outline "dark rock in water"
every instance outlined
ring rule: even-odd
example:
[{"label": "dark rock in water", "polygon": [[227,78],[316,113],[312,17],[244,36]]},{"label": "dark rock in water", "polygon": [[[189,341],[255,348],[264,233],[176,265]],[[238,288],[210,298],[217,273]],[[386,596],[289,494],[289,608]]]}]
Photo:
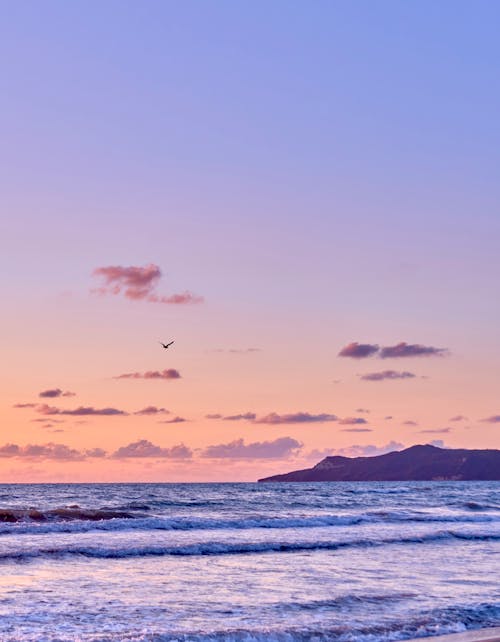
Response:
[{"label": "dark rock in water", "polygon": [[401,451],[397,451],[378,456],[349,458],[340,456],[328,456],[312,468],[259,479],[259,482],[341,481],[393,481],[500,480],[500,450],[444,449],[429,445],[416,445]]}]

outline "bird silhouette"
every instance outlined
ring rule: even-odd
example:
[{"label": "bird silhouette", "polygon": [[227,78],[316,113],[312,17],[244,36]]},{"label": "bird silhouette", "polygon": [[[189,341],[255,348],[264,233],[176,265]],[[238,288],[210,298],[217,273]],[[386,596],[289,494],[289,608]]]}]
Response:
[{"label": "bird silhouette", "polygon": [[159,343],[161,344],[164,349],[166,349],[174,343],[173,339],[172,341],[166,344],[164,344],[164,343],[160,341]]}]

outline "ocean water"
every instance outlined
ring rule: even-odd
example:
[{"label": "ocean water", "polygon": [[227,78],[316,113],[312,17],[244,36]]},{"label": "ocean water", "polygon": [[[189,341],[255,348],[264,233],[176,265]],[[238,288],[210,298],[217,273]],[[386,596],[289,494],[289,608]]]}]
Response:
[{"label": "ocean water", "polygon": [[0,641],[121,641],[152,642],[191,641],[284,642],[305,641],[372,642],[398,640],[500,625],[500,482],[387,483],[0,485]]}]

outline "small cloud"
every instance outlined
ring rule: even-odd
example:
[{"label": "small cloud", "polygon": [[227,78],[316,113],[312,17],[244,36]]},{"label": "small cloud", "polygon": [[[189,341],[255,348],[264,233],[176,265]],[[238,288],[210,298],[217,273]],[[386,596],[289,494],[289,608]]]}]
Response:
[{"label": "small cloud", "polygon": [[414,378],[417,376],[411,372],[405,371],[400,372],[392,370],[384,370],[384,371],[368,373],[363,375],[359,375],[361,380],[370,381],[380,381],[387,380],[406,379]]},{"label": "small cloud", "polygon": [[13,408],[19,409],[32,408],[36,407],[38,405],[34,403],[18,403],[13,405]]},{"label": "small cloud", "polygon": [[162,276],[159,266],[150,264],[143,267],[139,266],[108,266],[95,268],[92,274],[103,279],[104,286],[91,291],[95,293],[105,295],[121,295],[131,300],[144,300],[155,303],[174,304],[186,304],[203,302],[203,298],[186,291],[182,293],[163,296],[156,294],[156,288]]},{"label": "small cloud", "polygon": [[283,437],[272,441],[256,442],[245,444],[244,439],[238,439],[228,443],[210,446],[201,452],[201,457],[219,459],[270,459],[287,458],[295,454],[302,448],[302,444],[293,438],[287,437]]},{"label": "small cloud", "polygon": [[113,453],[112,457],[117,459],[134,458],[151,458],[184,459],[188,459],[192,457],[192,450],[183,444],[176,445],[170,448],[163,448],[154,444],[148,440],[142,439],[119,448]]},{"label": "small cloud", "polygon": [[372,432],[373,430],[369,428],[348,428],[344,429],[341,429],[342,432],[350,432],[355,433]]},{"label": "small cloud", "polygon": [[393,418],[393,416],[387,415],[389,416],[385,416],[384,419],[387,420],[392,420]]},{"label": "small cloud", "polygon": [[326,448],[321,450],[317,449],[313,449],[304,455],[304,459],[310,460],[318,462],[326,457],[335,455],[335,449],[331,448]]},{"label": "small cloud", "polygon": [[63,396],[68,397],[76,396],[76,393],[69,391],[64,391],[59,388],[52,388],[54,389],[49,389],[41,391],[38,396],[42,398],[54,398]]},{"label": "small cloud", "polygon": [[100,409],[92,407],[87,407],[81,406],[75,409],[62,409],[44,404],[36,406],[36,411],[45,415],[59,415],[82,416],[88,415],[103,416],[110,416],[129,415],[125,411],[110,407]]},{"label": "small cloud", "polygon": [[479,420],[484,423],[500,423],[500,415],[492,415],[492,416]]},{"label": "small cloud", "polygon": [[47,398],[52,398],[61,396],[63,391],[58,388],[54,388],[56,389],[48,389],[40,392],[38,396],[40,397]]},{"label": "small cloud", "polygon": [[352,342],[343,347],[337,356],[343,357],[347,357],[356,359],[360,359],[369,357],[373,355],[378,352],[379,348],[378,344],[361,344],[356,342]]},{"label": "small cloud", "polygon": [[449,427],[445,427],[447,428],[435,429],[427,429],[421,430],[418,432],[423,433],[433,433],[438,434],[443,433],[447,433],[451,432],[452,429]]},{"label": "small cloud", "polygon": [[91,458],[103,458],[107,455],[106,451],[101,448],[96,447],[96,448],[91,449],[87,450],[84,451],[85,456]]},{"label": "small cloud", "polygon": [[449,419],[450,422],[458,422],[466,420],[468,418],[462,415],[456,415]]},{"label": "small cloud", "polygon": [[358,408],[357,407],[356,412],[361,413],[370,413],[370,410],[368,409],[362,408]]},{"label": "small cloud", "polygon": [[222,419],[225,421],[238,421],[243,420],[252,421],[256,419],[256,414],[251,412],[247,412],[245,413],[233,415],[225,416]]},{"label": "small cloud", "polygon": [[261,424],[272,424],[270,425],[282,424],[319,423],[337,421],[337,416],[333,414],[322,413],[318,414],[311,414],[307,412],[299,412],[281,415],[273,412],[254,420],[254,423]]},{"label": "small cloud", "polygon": [[365,419],[361,417],[346,417],[342,419],[339,419],[339,424],[342,425],[350,425],[365,424],[367,423],[366,419]]},{"label": "small cloud", "polygon": [[164,408],[159,408],[155,406],[148,406],[136,412],[133,414],[143,416],[148,416],[160,414],[168,414],[171,412],[170,411]]},{"label": "small cloud", "polygon": [[115,379],[128,379],[165,380],[170,380],[182,378],[180,374],[176,369],[166,369],[162,371],[147,371],[143,373],[138,372],[128,373],[123,374],[113,377]]},{"label": "small cloud", "polygon": [[388,358],[401,358],[425,356],[443,356],[449,353],[448,349],[442,348],[438,348],[431,346],[426,346],[418,344],[409,344],[405,342],[401,342],[392,346],[382,347],[379,357],[383,359]]},{"label": "small cloud", "polygon": [[435,440],[431,440],[433,441],[429,442],[429,445],[434,446],[440,448],[448,448],[445,444],[443,440],[439,439]]},{"label": "small cloud", "polygon": [[364,446],[360,445],[354,445],[336,450],[334,454],[349,457],[359,457],[376,456],[388,453],[389,452],[398,451],[405,448],[404,444],[395,441],[391,441],[383,446],[368,445]]},{"label": "small cloud", "polygon": [[412,426],[418,426],[418,422],[411,420],[407,420],[403,422],[403,425]]},{"label": "small cloud", "polygon": [[187,421],[185,418],[178,416],[175,417],[167,420],[163,420],[157,423],[169,424],[182,423],[183,423]]},{"label": "small cloud", "polygon": [[210,419],[222,419],[223,415],[219,413],[215,413],[211,414],[207,414],[206,413],[205,418]]}]

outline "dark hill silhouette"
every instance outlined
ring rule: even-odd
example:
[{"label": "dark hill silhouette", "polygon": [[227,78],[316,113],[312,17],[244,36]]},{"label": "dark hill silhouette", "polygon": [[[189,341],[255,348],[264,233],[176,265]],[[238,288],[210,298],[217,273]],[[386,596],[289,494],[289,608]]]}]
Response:
[{"label": "dark hill silhouette", "polygon": [[327,457],[311,468],[273,476],[257,480],[261,482],[342,481],[411,481],[424,480],[500,480],[500,450],[444,449],[429,445],[416,445],[404,450],[391,452],[380,456],[351,458],[340,456],[331,456]]}]

